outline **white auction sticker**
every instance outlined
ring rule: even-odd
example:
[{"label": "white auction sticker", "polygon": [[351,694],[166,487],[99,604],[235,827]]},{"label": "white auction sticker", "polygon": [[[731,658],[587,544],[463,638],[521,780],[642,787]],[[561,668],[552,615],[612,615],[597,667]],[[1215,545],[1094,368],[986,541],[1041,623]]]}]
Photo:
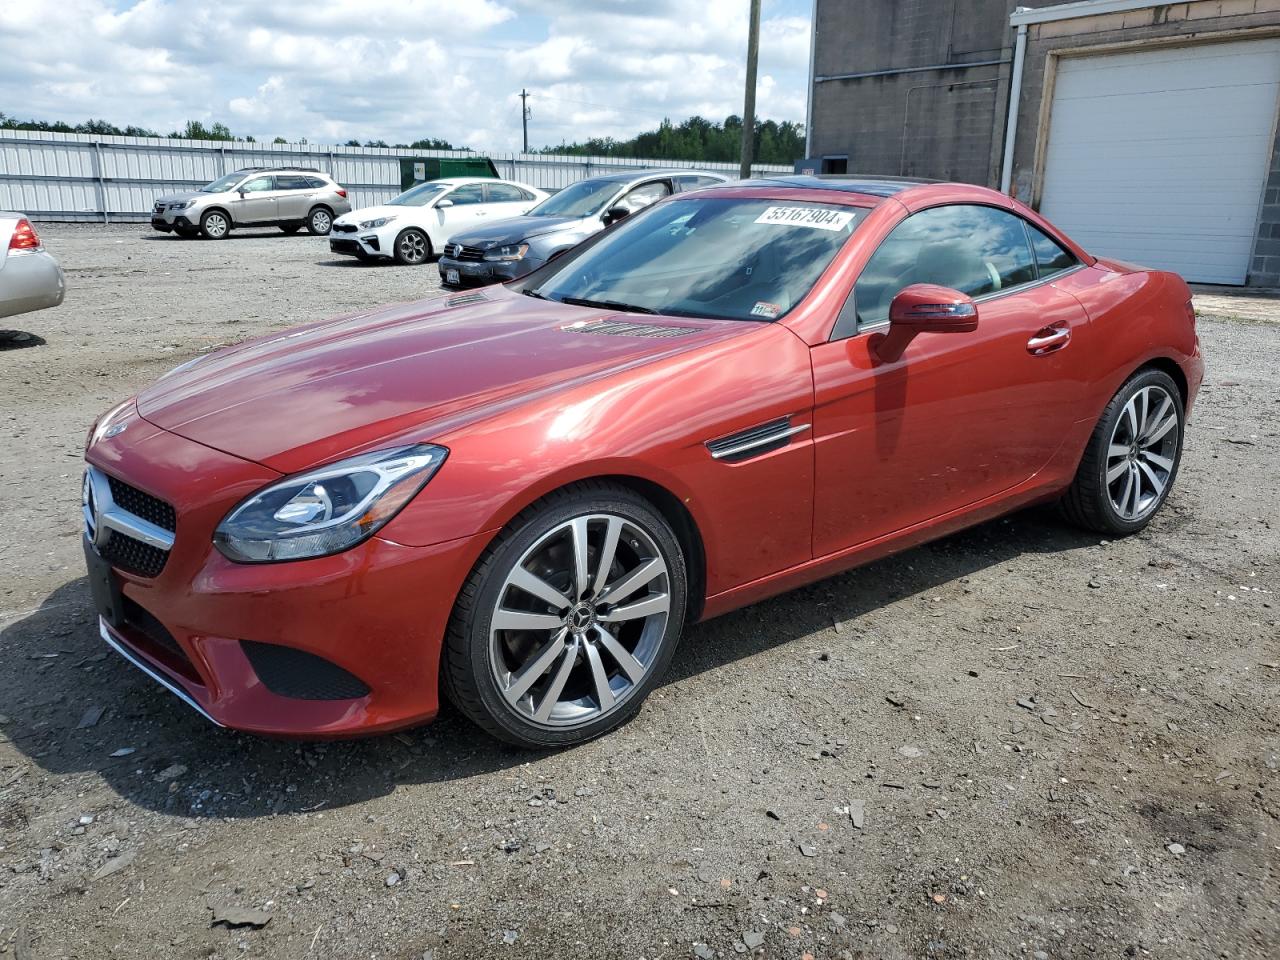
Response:
[{"label": "white auction sticker", "polygon": [[788,207],[770,206],[757,219],[755,223],[804,227],[835,232],[844,230],[854,218],[854,213],[823,208]]}]

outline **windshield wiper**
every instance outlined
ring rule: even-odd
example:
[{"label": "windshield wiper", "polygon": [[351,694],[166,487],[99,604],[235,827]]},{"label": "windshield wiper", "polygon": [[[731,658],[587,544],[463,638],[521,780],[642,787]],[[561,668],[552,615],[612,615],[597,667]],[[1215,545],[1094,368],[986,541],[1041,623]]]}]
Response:
[{"label": "windshield wiper", "polygon": [[559,302],[571,305],[609,309],[641,314],[656,315],[658,311],[642,306],[611,300],[596,300],[572,297],[562,297]]},{"label": "windshield wiper", "polygon": [[531,288],[527,288],[520,291],[523,295],[543,300],[547,300],[547,297],[536,290]]}]

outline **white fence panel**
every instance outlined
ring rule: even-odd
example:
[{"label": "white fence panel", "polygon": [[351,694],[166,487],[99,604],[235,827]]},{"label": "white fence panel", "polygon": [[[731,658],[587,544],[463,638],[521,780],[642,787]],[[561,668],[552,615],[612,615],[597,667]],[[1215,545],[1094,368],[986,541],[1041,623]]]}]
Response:
[{"label": "white fence panel", "polygon": [[[146,221],[153,200],[159,195],[194,189],[236,168],[287,163],[324,170],[346,187],[356,208],[384,202],[399,193],[401,157],[490,157],[500,175],[544,189],[559,189],[584,178],[633,169],[708,169],[737,176],[737,164],[557,155],[332,146],[328,145],[215,142],[0,130],[0,209],[23,211],[36,220]],[[788,166],[754,165],[754,174],[792,172]]]}]

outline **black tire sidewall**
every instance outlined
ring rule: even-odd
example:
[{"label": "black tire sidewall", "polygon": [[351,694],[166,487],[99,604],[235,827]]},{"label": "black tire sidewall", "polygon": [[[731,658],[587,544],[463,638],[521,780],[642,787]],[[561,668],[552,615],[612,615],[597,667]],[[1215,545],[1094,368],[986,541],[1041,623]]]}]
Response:
[{"label": "black tire sidewall", "polygon": [[[688,588],[685,560],[677,538],[666,520],[641,497],[620,489],[600,493],[592,492],[564,502],[546,505],[517,529],[498,548],[484,569],[476,603],[468,622],[460,625],[467,645],[466,660],[471,683],[483,709],[503,739],[525,747],[550,748],[573,745],[594,739],[622,725],[637,713],[650,692],[663,678],[677,647],[684,622]],[[521,718],[512,710],[496,685],[490,661],[489,626],[508,572],[530,546],[550,530],[572,518],[585,514],[612,513],[642,527],[658,546],[667,564],[671,602],[666,631],[657,655],[641,683],[622,706],[611,713],[583,725],[567,728],[539,727]]]},{"label": "black tire sidewall", "polygon": [[[1185,433],[1185,411],[1180,390],[1168,374],[1161,370],[1149,369],[1137,374],[1125,383],[1108,405],[1093,441],[1099,444],[1097,475],[1091,479],[1097,500],[1097,505],[1108,527],[1117,534],[1125,535],[1144,529],[1163,507],[1172,490],[1180,469]],[[1130,521],[1119,516],[1111,502],[1106,481],[1107,459],[1105,454],[1118,421],[1131,397],[1141,389],[1150,386],[1161,386],[1174,400],[1178,421],[1178,440],[1173,466],[1160,500],[1155,507],[1142,518]]]}]

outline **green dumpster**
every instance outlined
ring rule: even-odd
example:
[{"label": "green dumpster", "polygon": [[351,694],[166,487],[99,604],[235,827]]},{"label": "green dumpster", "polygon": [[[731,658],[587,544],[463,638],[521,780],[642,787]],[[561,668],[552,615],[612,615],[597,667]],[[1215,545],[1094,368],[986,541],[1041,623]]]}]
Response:
[{"label": "green dumpster", "polygon": [[401,157],[400,161],[401,177],[401,189],[405,191],[417,183],[448,177],[475,177],[498,178],[498,173],[492,161],[484,157],[443,158],[439,157]]}]

